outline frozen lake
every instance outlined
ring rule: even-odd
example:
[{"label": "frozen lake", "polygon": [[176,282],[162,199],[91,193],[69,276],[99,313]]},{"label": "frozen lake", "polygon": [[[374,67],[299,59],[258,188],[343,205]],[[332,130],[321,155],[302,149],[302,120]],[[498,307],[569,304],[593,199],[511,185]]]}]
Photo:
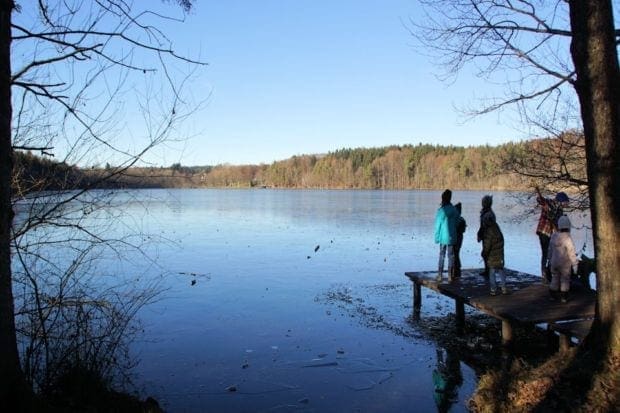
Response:
[{"label": "frozen lake", "polygon": [[[441,191],[343,191],[254,189],[250,190],[130,190],[125,201],[116,199],[126,215],[146,233],[171,241],[164,244],[155,243],[146,251],[157,258],[158,267],[134,258],[131,270],[143,277],[160,279],[165,290],[159,300],[139,313],[145,328],[133,348],[139,360],[135,383],[144,395],[153,395],[168,412],[249,412],[260,411],[355,412],[438,411],[465,411],[465,402],[475,388],[476,376],[472,369],[456,360],[460,378],[453,385],[451,400],[438,400],[432,373],[438,370],[438,345],[406,321],[412,311],[410,282],[403,276],[404,272],[436,269],[437,247],[433,242],[433,222]],[[539,272],[539,243],[535,233],[536,215],[524,215],[525,208],[517,204],[513,194],[494,192],[494,209],[505,237],[507,267],[535,274]],[[463,267],[481,267],[480,246],[476,241],[481,196],[486,192],[453,191],[453,203],[461,202],[468,226],[461,255]],[[454,310],[447,300],[430,294],[425,297],[421,315],[446,314]],[[578,250],[584,243],[591,256],[591,234],[584,229],[572,232]]]}]

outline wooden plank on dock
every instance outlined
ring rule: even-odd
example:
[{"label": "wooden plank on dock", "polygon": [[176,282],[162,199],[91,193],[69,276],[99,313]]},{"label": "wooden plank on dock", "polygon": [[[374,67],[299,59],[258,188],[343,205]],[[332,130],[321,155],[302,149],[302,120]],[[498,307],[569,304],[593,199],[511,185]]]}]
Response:
[{"label": "wooden plank on dock", "polygon": [[[504,270],[507,277],[507,284],[511,294],[491,296],[488,279],[480,275],[481,269],[462,270],[462,276],[449,283],[445,277],[442,283],[438,283],[435,278],[437,273],[433,271],[415,272],[404,273],[414,284],[414,290],[420,286],[428,288],[454,299],[457,304],[457,317],[459,312],[459,305],[466,304],[503,321],[503,329],[507,335],[511,335],[511,328],[510,323],[514,322],[535,324],[540,323],[549,323],[561,320],[572,320],[593,318],[596,296],[594,291],[581,291],[571,292],[569,301],[565,303],[550,300],[548,287],[540,282],[540,277],[508,269]],[[414,309],[421,305],[421,295],[418,291],[415,297],[417,301],[414,305]],[[512,337],[505,337],[508,341]]]}]

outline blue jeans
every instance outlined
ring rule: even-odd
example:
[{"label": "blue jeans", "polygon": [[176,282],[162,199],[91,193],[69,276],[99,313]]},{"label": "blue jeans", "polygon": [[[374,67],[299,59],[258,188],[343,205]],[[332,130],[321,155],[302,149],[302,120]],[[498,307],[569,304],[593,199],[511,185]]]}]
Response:
[{"label": "blue jeans", "polygon": [[445,256],[447,250],[448,260],[448,267],[449,269],[453,268],[454,264],[454,245],[448,245],[440,244],[439,258],[438,265],[439,272],[443,272]]},{"label": "blue jeans", "polygon": [[496,278],[496,274],[498,274],[499,273],[501,281],[501,287],[504,288],[506,287],[506,277],[505,273],[503,269],[497,268],[490,268],[489,271],[489,278],[490,288],[493,292],[497,290]]}]

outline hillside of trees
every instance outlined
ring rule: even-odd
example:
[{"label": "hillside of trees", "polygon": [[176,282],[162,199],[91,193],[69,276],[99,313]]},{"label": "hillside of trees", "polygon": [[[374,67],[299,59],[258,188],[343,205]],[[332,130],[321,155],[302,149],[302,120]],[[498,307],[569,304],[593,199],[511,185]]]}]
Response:
[{"label": "hillside of trees", "polygon": [[257,181],[264,185],[276,187],[312,188],[324,188],[389,189],[438,188],[449,187],[467,189],[500,188],[508,186],[498,156],[505,148],[487,146],[466,148],[451,146],[447,147],[421,144],[415,146],[408,145],[373,148],[342,149],[321,157],[315,156],[297,156],[264,167],[257,176]]},{"label": "hillside of trees", "polygon": [[[539,153],[541,147],[558,147],[559,138],[548,138],[494,146],[461,147],[457,146],[440,146],[425,144],[368,148],[342,149],[323,155],[301,155],[267,165],[244,165],[186,166],[176,163],[169,167],[133,167],[105,180],[105,188],[148,188],[161,187],[190,188],[212,187],[229,188],[259,187],[280,188],[353,189],[438,189],[448,187],[458,189],[527,189],[529,184],[527,176],[519,171],[528,165],[533,165],[532,154]],[[32,190],[90,186],[103,187],[97,183],[101,177],[115,172],[113,167],[82,169],[52,162],[26,153],[17,155],[16,170],[17,182]],[[571,169],[585,175],[584,158],[572,162]],[[553,168],[554,159],[547,154],[543,168]],[[566,161],[558,158],[557,163]]]}]

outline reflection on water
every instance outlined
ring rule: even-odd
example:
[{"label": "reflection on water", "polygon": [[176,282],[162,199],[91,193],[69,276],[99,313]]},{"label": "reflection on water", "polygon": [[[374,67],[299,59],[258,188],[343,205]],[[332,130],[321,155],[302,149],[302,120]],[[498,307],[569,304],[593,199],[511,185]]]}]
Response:
[{"label": "reflection on water", "polygon": [[456,353],[439,347],[436,350],[436,367],[432,373],[434,389],[434,395],[433,395],[438,412],[444,413],[449,411],[451,406],[458,401],[458,391],[460,386],[463,382],[460,361]]},{"label": "reflection on water", "polygon": [[[441,191],[299,191],[277,190],[158,190],[133,192],[118,204],[144,231],[175,243],[149,246],[146,252],[157,257],[159,265],[139,269],[140,259],[132,262],[142,277],[161,277],[165,290],[164,298],[140,314],[145,324],[144,338],[133,348],[140,361],[136,382],[145,394],[155,396],[169,412],[210,411],[225,412],[264,411],[371,412],[422,411],[465,411],[465,402],[475,387],[475,373],[464,364],[458,375],[448,374],[458,362],[442,350],[440,362],[433,343],[406,322],[412,311],[411,287],[403,272],[436,268],[437,249],[432,238],[432,226]],[[494,193],[494,207],[506,239],[506,260],[508,267],[535,273],[538,260],[538,244],[534,232],[536,216],[521,220],[522,211],[507,194]],[[469,225],[461,253],[462,267],[480,267],[480,247],[475,238],[482,192],[454,192],[453,201],[463,203],[463,214]],[[453,311],[443,298],[432,295],[424,298],[423,315]],[[435,370],[445,385],[440,401],[433,380]]]}]

